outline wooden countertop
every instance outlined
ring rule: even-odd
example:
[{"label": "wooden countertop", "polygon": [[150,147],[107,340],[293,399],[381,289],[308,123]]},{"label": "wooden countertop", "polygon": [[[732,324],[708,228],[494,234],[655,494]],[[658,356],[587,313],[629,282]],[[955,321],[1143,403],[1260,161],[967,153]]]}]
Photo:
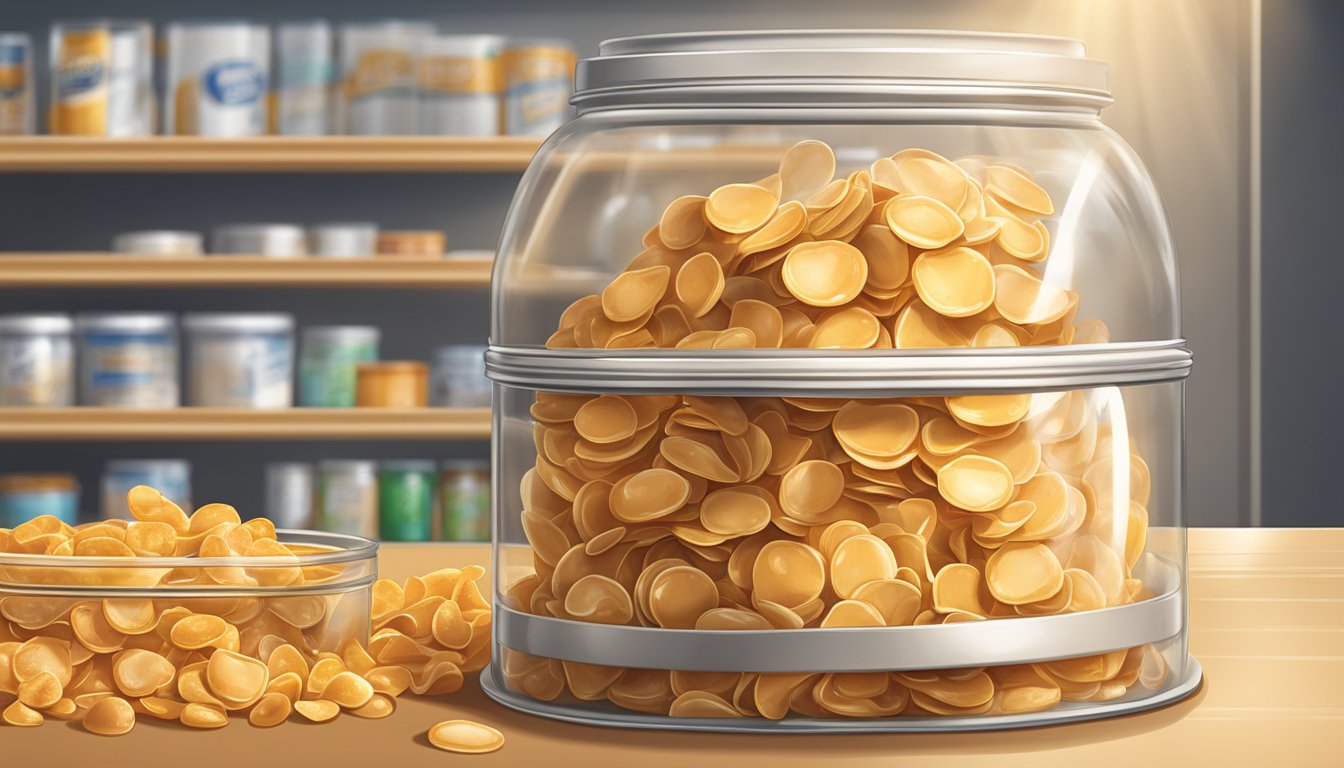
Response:
[{"label": "wooden countertop", "polygon": [[[1139,767],[1344,766],[1344,529],[1198,529],[1190,531],[1191,647],[1207,673],[1204,686],[1189,699],[1160,710],[1103,721],[1003,732],[963,734],[792,736],[669,733],[567,725],[516,713],[489,702],[472,679],[461,693],[437,699],[402,698],[393,717],[372,722],[347,716],[330,725],[289,723],[274,729],[258,730],[239,720],[219,731],[203,732],[143,720],[129,736],[94,738],[76,724],[51,721],[35,730],[0,726],[0,755],[16,766],[225,766],[443,766],[448,764],[643,768],[768,765],[772,767],[847,765]],[[489,562],[487,547],[471,545],[386,545],[379,560],[383,576],[399,579],[439,567]],[[508,739],[503,750],[484,756],[455,756],[430,748],[424,734],[432,723],[451,718],[470,718],[499,727]]]}]

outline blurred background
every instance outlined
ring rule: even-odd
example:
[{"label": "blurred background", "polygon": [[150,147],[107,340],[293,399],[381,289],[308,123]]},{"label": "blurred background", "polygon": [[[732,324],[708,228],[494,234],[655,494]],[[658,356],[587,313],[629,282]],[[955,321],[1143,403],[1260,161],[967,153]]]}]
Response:
[{"label": "blurred background", "polygon": [[[30,35],[39,130],[47,132],[49,38],[53,21],[101,16],[164,23],[189,19],[241,18],[265,24],[320,16],[337,31],[343,23],[390,17],[432,21],[441,33],[540,37],[590,56],[603,38],[656,32],[767,28],[942,28],[1061,35],[1085,40],[1090,56],[1109,62],[1115,103],[1102,116],[1144,159],[1169,209],[1180,263],[1183,328],[1197,361],[1187,387],[1187,511],[1191,526],[1341,525],[1342,485],[1332,482],[1344,412],[1336,295],[1344,270],[1331,219],[1344,166],[1341,148],[1344,5],[1326,0],[978,0],[681,2],[661,5],[586,1],[497,0],[487,4],[393,0],[170,2],[162,0],[8,2],[0,12],[0,30]],[[488,328],[487,261],[534,137],[464,143],[453,160],[417,165],[411,140],[368,161],[341,153],[339,142],[323,157],[256,158],[243,167],[220,159],[149,157],[150,169],[100,156],[38,159],[11,148],[0,154],[0,253],[101,253],[118,233],[140,230],[210,230],[225,222],[374,222],[381,229],[443,232],[451,266],[341,272],[309,281],[269,270],[190,285],[157,273],[152,264],[127,264],[146,277],[80,274],[81,260],[69,258],[69,271],[0,271],[0,308],[5,313],[142,311],[288,313],[299,329],[332,325],[377,326],[380,359],[424,362],[429,405],[455,405],[422,419],[339,420],[329,429],[286,420],[236,424],[145,419],[97,426],[61,418],[31,423],[0,411],[0,473],[72,473],[81,487],[80,513],[96,517],[110,459],[169,459],[189,461],[192,502],[228,499],[247,515],[264,513],[269,498],[302,492],[302,470],[275,469],[268,491],[268,464],[309,464],[309,482],[349,490],[351,515],[378,498],[420,493],[404,470],[427,477],[436,513],[431,537],[479,537],[471,522],[444,519],[445,505],[460,504],[465,521],[485,482],[479,464],[488,451],[485,417],[465,384],[449,386],[434,369],[442,346],[485,344]],[[398,459],[429,460],[430,465],[385,464]]]}]

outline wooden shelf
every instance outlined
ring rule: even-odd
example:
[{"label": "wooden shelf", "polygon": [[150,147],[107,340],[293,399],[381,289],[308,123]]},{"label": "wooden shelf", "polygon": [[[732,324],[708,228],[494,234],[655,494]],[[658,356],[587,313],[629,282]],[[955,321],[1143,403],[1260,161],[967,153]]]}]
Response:
[{"label": "wooden shelf", "polygon": [[275,410],[196,408],[145,410],[78,407],[60,409],[0,408],[0,440],[83,440],[90,441],[179,440],[183,441],[385,439],[418,440],[470,440],[489,438],[491,417],[489,409],[462,409],[446,408],[400,409],[357,408],[343,409],[302,408]]},{"label": "wooden shelf", "polygon": [[198,137],[155,137],[114,139],[56,136],[28,136],[24,137],[0,137],[0,172],[131,172],[136,173],[221,172],[522,172],[542,141],[535,137],[261,137],[238,139],[218,139]]},{"label": "wooden shelf", "polygon": [[241,256],[212,256],[188,258],[143,257],[119,254],[91,253],[0,253],[0,289],[19,287],[114,287],[118,286],[231,287],[285,287],[289,286],[426,288],[483,287],[489,284],[494,260],[475,258],[425,260],[388,257],[353,259],[304,258],[290,259]]}]

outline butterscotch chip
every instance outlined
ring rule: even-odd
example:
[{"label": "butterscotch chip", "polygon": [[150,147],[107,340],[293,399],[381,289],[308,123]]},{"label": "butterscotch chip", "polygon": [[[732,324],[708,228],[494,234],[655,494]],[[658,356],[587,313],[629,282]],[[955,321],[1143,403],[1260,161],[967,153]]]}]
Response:
[{"label": "butterscotch chip", "polygon": [[677,272],[674,288],[677,297],[689,317],[699,318],[709,312],[722,296],[725,285],[725,276],[717,259],[711,253],[701,253],[686,261]]},{"label": "butterscotch chip", "polygon": [[1043,600],[1058,592],[1064,582],[1063,569],[1053,552],[1041,543],[1008,543],[993,553],[986,564],[986,580],[990,591],[996,599],[1011,605],[1017,605]]},{"label": "butterscotch chip", "polygon": [[651,582],[648,595],[649,613],[659,626],[672,629],[692,629],[702,614],[718,605],[719,595],[716,585],[708,576],[698,569],[688,566],[674,566],[660,572]]},{"label": "butterscotch chip", "polygon": [[177,673],[172,663],[164,657],[151,651],[140,649],[128,649],[116,655],[113,660],[112,673],[118,688],[124,695],[136,698],[146,697],[172,682]]},{"label": "butterscotch chip", "polygon": [[690,247],[699,241],[705,234],[706,226],[704,215],[706,198],[704,196],[689,195],[676,198],[663,212],[658,228],[658,236],[661,242],[670,249],[677,250]]},{"label": "butterscotch chip", "polygon": [[119,697],[111,696],[99,700],[88,710],[83,719],[83,727],[92,733],[111,736],[122,735],[131,731],[135,724],[135,712],[127,701]]},{"label": "butterscotch chip", "polygon": [[963,234],[965,225],[954,210],[936,199],[917,195],[903,195],[892,199],[885,207],[885,222],[895,234],[908,244],[918,248],[929,250],[941,248],[951,243]]},{"label": "butterscotch chip", "polygon": [[691,690],[682,694],[673,701],[669,708],[668,715],[672,717],[715,718],[734,718],[743,716],[731,704],[720,696],[707,691]]},{"label": "butterscotch chip", "polygon": [[353,672],[345,671],[337,674],[323,687],[321,694],[322,698],[334,702],[345,709],[357,709],[364,706],[374,696],[375,692],[371,684],[363,678]]},{"label": "butterscotch chip", "polygon": [[974,249],[961,247],[923,253],[915,261],[912,268],[913,281],[918,294],[925,304],[940,314],[950,317],[966,317],[981,312],[994,303],[996,281],[994,269],[986,258]]},{"label": "butterscotch chip", "polygon": [[737,234],[750,232],[764,225],[774,213],[779,200],[769,189],[751,184],[729,184],[715,190],[709,196],[704,208],[705,218],[717,228],[726,232]]},{"label": "butterscotch chip", "polygon": [[496,751],[504,745],[504,735],[492,727],[468,720],[450,720],[435,724],[428,732],[429,741],[436,747],[446,751],[470,754],[478,754]]},{"label": "butterscotch chip", "polygon": [[222,707],[193,702],[186,705],[182,710],[180,716],[180,722],[188,727],[204,729],[215,729],[227,726],[229,721]]},{"label": "butterscotch chip", "polygon": [[885,621],[875,608],[868,603],[856,600],[841,600],[833,605],[823,619],[820,625],[823,628],[852,627],[879,627],[886,626]]},{"label": "butterscotch chip", "polygon": [[571,587],[564,600],[565,612],[575,619],[594,623],[613,624],[627,624],[633,616],[633,603],[629,594],[621,584],[613,579],[597,574],[590,574],[580,579]]},{"label": "butterscotch chip", "polygon": [[319,723],[328,721],[336,717],[340,711],[340,707],[334,702],[326,700],[309,701],[301,700],[293,704],[295,711],[310,721]]},{"label": "butterscotch chip", "polygon": [[1022,325],[1049,323],[1062,317],[1072,308],[1077,299],[1068,292],[1041,280],[1024,269],[1013,265],[1006,264],[994,267],[995,283],[994,306],[1003,317],[1012,322]]},{"label": "butterscotch chip", "polygon": [[753,597],[789,608],[800,606],[820,595],[826,580],[825,563],[818,551],[804,544],[792,541],[774,541],[765,545],[757,556],[752,571]]},{"label": "butterscotch chip", "polygon": [[25,705],[22,701],[16,700],[4,709],[0,717],[6,724],[22,727],[34,727],[44,724],[43,714]]},{"label": "butterscotch chip", "polygon": [[793,247],[783,261],[782,279],[789,292],[800,301],[811,306],[832,307],[847,303],[859,295],[868,279],[868,266],[863,254],[856,248],[848,243],[832,240],[801,243]]},{"label": "butterscotch chip", "polygon": [[26,680],[18,686],[17,693],[18,700],[27,706],[36,709],[45,709],[53,705],[61,699],[63,691],[62,685],[53,673],[44,670]]},{"label": "butterscotch chip", "polygon": [[938,488],[943,497],[956,506],[971,512],[985,512],[1000,508],[1011,499],[1014,488],[1013,474],[1005,465],[995,459],[980,455],[970,454],[953,459],[938,472]]},{"label": "butterscotch chip", "polygon": [[1048,194],[1030,178],[1018,169],[1006,165],[996,164],[985,168],[985,191],[1007,203],[1029,212],[1046,216],[1051,215],[1056,211]]},{"label": "butterscotch chip", "polygon": [[615,322],[636,321],[651,315],[658,302],[663,296],[670,280],[671,272],[667,266],[659,265],[624,273],[617,277],[601,294],[602,308],[606,317]]}]

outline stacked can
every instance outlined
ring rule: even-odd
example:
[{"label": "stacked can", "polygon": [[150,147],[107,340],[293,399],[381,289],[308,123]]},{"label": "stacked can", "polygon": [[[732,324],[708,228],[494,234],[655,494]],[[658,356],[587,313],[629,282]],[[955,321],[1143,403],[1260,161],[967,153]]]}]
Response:
[{"label": "stacked can", "polygon": [[283,22],[277,25],[275,45],[276,54],[275,85],[275,133],[282,135],[324,135],[330,133],[331,110],[330,99],[331,74],[333,69],[332,52],[332,31],[327,21],[317,20]]},{"label": "stacked can", "polygon": [[435,28],[429,22],[407,21],[384,21],[343,25],[340,33],[342,133],[358,135],[404,135],[417,133],[419,123],[415,60],[420,41],[432,34]]},{"label": "stacked can", "polygon": [[34,104],[34,80],[32,70],[32,42],[30,37],[23,33],[0,33],[0,135],[27,135],[36,132],[36,112]]},{"label": "stacked can", "polygon": [[52,134],[103,136],[138,136],[151,134],[153,107],[153,32],[149,22],[96,20],[58,23],[52,27],[50,53],[52,98],[49,127]]},{"label": "stacked can", "polygon": [[266,26],[239,21],[224,22],[178,22],[167,25],[168,59],[163,116],[163,133],[167,135],[195,135],[223,137],[260,135],[266,133],[268,109],[265,96],[269,80],[270,31]]}]

